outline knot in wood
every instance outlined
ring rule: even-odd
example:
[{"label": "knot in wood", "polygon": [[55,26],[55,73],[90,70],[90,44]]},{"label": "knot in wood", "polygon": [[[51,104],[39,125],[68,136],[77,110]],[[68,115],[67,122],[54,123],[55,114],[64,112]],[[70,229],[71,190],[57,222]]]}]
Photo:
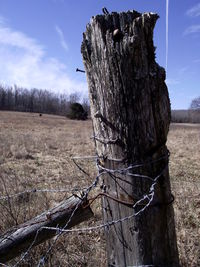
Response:
[{"label": "knot in wood", "polygon": [[101,115],[100,111],[97,111],[94,115],[95,118],[102,118],[102,113]]}]

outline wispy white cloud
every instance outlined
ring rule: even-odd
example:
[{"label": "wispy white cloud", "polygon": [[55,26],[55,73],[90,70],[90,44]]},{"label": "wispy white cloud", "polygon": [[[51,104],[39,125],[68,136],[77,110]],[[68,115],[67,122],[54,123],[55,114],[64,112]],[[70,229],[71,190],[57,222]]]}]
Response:
[{"label": "wispy white cloud", "polygon": [[59,36],[61,45],[66,52],[68,51],[68,46],[66,41],[64,37],[63,30],[62,32],[61,28],[56,25],[55,28],[56,31]]},{"label": "wispy white cloud", "polygon": [[197,33],[199,33],[200,31],[200,24],[196,24],[198,25],[194,25],[187,27],[183,34],[184,35],[192,34]]},{"label": "wispy white cloud", "polygon": [[63,64],[55,58],[48,56],[44,46],[42,45],[36,40],[19,31],[17,31],[3,24],[0,24],[0,82],[9,85],[18,84],[16,85],[21,86],[27,88],[36,88],[52,90],[52,91],[60,93],[66,93],[79,92],[87,94],[87,87],[86,82],[81,82],[71,79],[67,72],[67,66]]},{"label": "wispy white cloud", "polygon": [[198,3],[198,4],[187,10],[186,14],[191,17],[196,17],[200,16],[200,3]]},{"label": "wispy white cloud", "polygon": [[38,57],[43,56],[44,52],[44,47],[43,47],[37,43],[37,41],[33,39],[28,37],[24,34],[22,32],[16,31],[13,30],[8,27],[4,26],[5,25],[0,25],[0,45],[3,45],[8,46],[14,48],[24,49],[25,51]]}]

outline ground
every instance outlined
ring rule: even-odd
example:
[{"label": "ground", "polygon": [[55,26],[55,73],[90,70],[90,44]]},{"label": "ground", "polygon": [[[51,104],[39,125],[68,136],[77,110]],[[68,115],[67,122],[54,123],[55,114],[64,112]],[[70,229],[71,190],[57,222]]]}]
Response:
[{"label": "ground", "polygon": [[[1,215],[0,229],[1,233],[13,226],[21,223],[52,207],[58,202],[70,195],[72,191],[87,187],[92,181],[96,174],[95,162],[91,160],[77,160],[83,169],[90,174],[91,179],[84,175],[73,163],[72,157],[79,156],[90,156],[95,154],[92,137],[92,125],[90,120],[84,121],[73,121],[60,116],[48,115],[39,116],[39,114],[0,111],[0,209]],[[200,180],[200,124],[171,124],[167,144],[171,153],[170,162],[170,173],[172,189],[175,196],[175,201],[174,205],[179,253],[182,266],[194,267],[200,265],[200,202],[199,198]],[[94,266],[101,267],[105,266],[106,258],[104,239],[102,231],[73,234],[59,238],[48,257],[45,266],[57,266],[90,267]],[[48,247],[53,241],[49,241],[34,249],[18,266],[37,266],[38,262],[46,252]],[[102,223],[100,201],[96,201],[92,207],[95,217],[79,226],[91,226]],[[16,193],[35,189],[50,189],[63,190],[66,192],[35,192],[11,197]],[[21,258],[11,261],[11,266]],[[6,200],[3,196],[9,196]]]}]

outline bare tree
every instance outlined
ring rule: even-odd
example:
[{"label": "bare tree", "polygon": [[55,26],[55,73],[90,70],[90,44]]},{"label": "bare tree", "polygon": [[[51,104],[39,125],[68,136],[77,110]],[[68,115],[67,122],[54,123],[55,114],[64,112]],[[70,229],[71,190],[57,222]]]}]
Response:
[{"label": "bare tree", "polygon": [[87,113],[89,116],[90,114],[90,107],[89,98],[88,97],[84,97],[81,104],[82,104],[82,105],[84,109]]},{"label": "bare tree", "polygon": [[73,93],[72,92],[69,96],[69,101],[70,103],[74,103],[79,102],[80,98],[80,94],[77,92]]},{"label": "bare tree", "polygon": [[192,100],[190,107],[190,109],[195,110],[200,110],[200,96]]}]

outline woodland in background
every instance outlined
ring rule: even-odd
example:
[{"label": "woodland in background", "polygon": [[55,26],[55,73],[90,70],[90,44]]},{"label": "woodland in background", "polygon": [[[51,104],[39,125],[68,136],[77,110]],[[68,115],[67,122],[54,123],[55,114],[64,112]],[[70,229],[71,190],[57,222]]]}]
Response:
[{"label": "woodland in background", "polygon": [[15,111],[27,112],[42,113],[60,115],[67,116],[70,112],[70,108],[72,103],[76,103],[78,102],[82,104],[82,106],[86,113],[89,113],[89,102],[87,98],[81,99],[81,96],[77,93],[73,93],[69,95],[65,94],[58,94],[51,92],[47,90],[36,89],[36,88],[29,90],[28,89],[15,86],[13,87],[7,87],[0,85],[0,110]]},{"label": "woodland in background", "polygon": [[[89,102],[88,98],[81,99],[81,96],[77,93],[71,93],[70,95],[64,94],[58,94],[51,92],[47,90],[37,89],[36,88],[29,90],[25,88],[19,87],[15,85],[14,87],[7,87],[0,84],[0,110],[15,111],[27,112],[42,113],[59,115],[71,117],[71,113],[73,115],[74,110],[71,110],[71,105],[74,103],[81,103],[84,110],[89,116],[90,110]],[[200,123],[200,97],[196,97],[198,98],[193,99],[190,106],[189,110],[172,110],[171,115],[171,122],[178,123]]]},{"label": "woodland in background", "polygon": [[200,123],[200,97],[195,97],[191,102],[190,106],[188,110],[172,110],[171,113],[171,122],[178,123]]},{"label": "woodland in background", "polygon": [[171,113],[171,122],[176,123],[200,123],[200,110],[198,109],[190,109],[186,110],[172,110]]}]

